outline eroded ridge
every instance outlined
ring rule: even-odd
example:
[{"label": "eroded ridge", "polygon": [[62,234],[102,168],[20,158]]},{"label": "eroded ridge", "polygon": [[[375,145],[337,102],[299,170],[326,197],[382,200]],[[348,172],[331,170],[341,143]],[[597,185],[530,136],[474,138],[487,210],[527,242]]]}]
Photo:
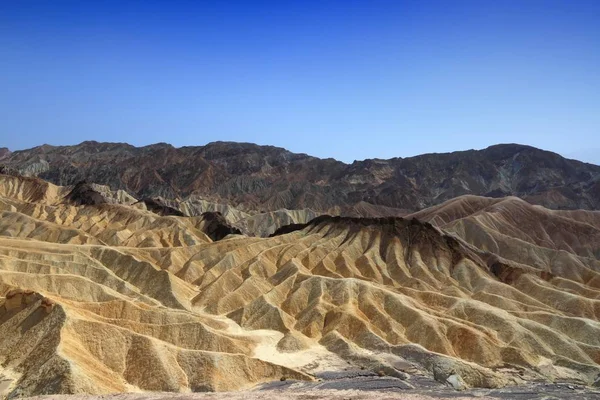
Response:
[{"label": "eroded ridge", "polygon": [[144,390],[169,391],[234,390],[281,378],[310,380],[319,372],[357,367],[409,380],[411,375],[426,375],[441,381],[457,375],[466,386],[495,387],[532,380],[563,379],[592,385],[600,373],[600,266],[598,260],[598,212],[550,211],[513,198],[489,199],[468,195],[405,218],[349,218],[321,216],[308,223],[284,228],[270,238],[248,237],[231,230],[213,229],[220,218],[161,216],[136,203],[72,204],[67,196],[74,190],[15,176],[0,176],[0,360],[5,376],[10,377],[9,397],[49,393],[103,393]]}]

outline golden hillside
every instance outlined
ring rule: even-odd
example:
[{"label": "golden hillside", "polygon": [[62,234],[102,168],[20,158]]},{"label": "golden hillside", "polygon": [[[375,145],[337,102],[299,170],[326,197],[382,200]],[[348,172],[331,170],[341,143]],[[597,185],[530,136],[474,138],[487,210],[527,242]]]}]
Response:
[{"label": "golden hillside", "polygon": [[410,375],[423,374],[442,380],[458,374],[468,386],[497,387],[535,379],[568,379],[591,385],[600,372],[600,213],[589,211],[551,211],[514,198],[493,199],[471,196],[461,197],[404,218],[361,218],[319,217],[291,232],[267,238],[230,235],[214,243],[208,234],[208,221],[203,217],[159,216],[127,198],[124,194],[104,190],[107,201],[96,205],[77,205],[69,198],[73,188],[55,186],[39,179],[0,175],[0,360],[3,390],[9,397],[50,393],[103,393],[133,391],[219,391],[240,389],[282,378],[311,380],[315,372],[358,366],[410,380]]}]

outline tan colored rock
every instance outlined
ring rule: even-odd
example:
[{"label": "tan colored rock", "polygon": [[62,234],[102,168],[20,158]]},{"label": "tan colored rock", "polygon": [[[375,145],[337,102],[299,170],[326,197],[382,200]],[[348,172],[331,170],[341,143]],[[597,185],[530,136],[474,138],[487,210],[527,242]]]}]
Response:
[{"label": "tan colored rock", "polygon": [[311,379],[310,372],[341,369],[349,363],[403,378],[416,369],[443,382],[450,379],[470,387],[496,388],[516,382],[504,369],[519,369],[536,378],[568,379],[592,385],[600,372],[600,264],[598,260],[598,218],[595,212],[553,212],[513,199],[461,198],[417,215],[417,219],[320,217],[283,235],[266,238],[231,235],[213,242],[202,229],[202,217],[161,216],[138,207],[121,204],[72,206],[63,201],[67,189],[26,178],[0,176],[0,364],[14,373],[9,396],[61,393],[102,393],[148,391],[237,390],[278,379]]}]

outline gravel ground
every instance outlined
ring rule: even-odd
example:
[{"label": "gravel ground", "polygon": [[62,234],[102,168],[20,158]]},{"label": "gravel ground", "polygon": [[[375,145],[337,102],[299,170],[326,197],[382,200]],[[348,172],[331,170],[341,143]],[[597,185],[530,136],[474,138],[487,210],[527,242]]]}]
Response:
[{"label": "gravel ground", "polygon": [[[386,399],[390,398],[407,399],[481,399],[542,400],[559,399],[586,400],[600,400],[600,390],[567,383],[531,383],[525,386],[517,386],[498,389],[471,389],[464,391],[457,391],[426,376],[414,375],[407,380],[403,380],[391,377],[380,377],[370,372],[364,371],[326,373],[317,375],[320,381],[316,382],[273,382],[260,386],[257,390],[262,392],[277,391],[282,397],[302,392],[301,397],[288,397],[292,399],[319,399],[323,398],[370,399]],[[337,392],[342,393],[340,397],[328,397]],[[311,397],[302,397],[309,393]]]},{"label": "gravel ground", "polygon": [[[352,390],[286,391],[277,391],[264,392],[256,391],[200,394],[201,393],[185,394],[159,393],[127,394],[96,396],[63,395],[57,396],[49,396],[33,397],[29,399],[49,400],[47,399],[66,400],[210,400],[326,400],[389,400],[393,399],[414,400],[433,400],[439,398],[416,394],[371,392]],[[455,397],[456,400],[466,399],[470,399],[473,397]],[[478,397],[481,399],[492,399],[485,397]]]},{"label": "gravel ground", "polygon": [[319,381],[311,382],[289,381],[279,381],[267,383],[248,391],[217,393],[131,393],[108,395],[57,395],[33,397],[29,399],[48,400],[52,399],[61,400],[287,400],[383,400],[400,399],[409,400],[470,399],[493,400],[503,399],[510,400],[545,400],[558,399],[581,400],[600,400],[600,390],[566,383],[532,383],[525,386],[508,387],[500,389],[472,389],[460,392],[424,376],[412,376],[407,380],[388,377],[380,377],[368,371],[350,371],[346,372],[327,372],[318,375]]}]

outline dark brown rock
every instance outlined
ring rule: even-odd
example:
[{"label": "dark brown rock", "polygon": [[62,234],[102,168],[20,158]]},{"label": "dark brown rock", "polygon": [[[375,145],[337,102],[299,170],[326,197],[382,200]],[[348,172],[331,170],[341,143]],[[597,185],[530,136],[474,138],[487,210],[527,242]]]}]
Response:
[{"label": "dark brown rock", "polygon": [[224,217],[220,212],[206,212],[201,215],[204,226],[203,230],[213,241],[217,241],[222,239],[231,234],[241,234],[241,230],[229,224]]},{"label": "dark brown rock", "polygon": [[93,189],[92,185],[85,181],[81,181],[75,185],[73,189],[67,195],[65,199],[71,204],[78,206],[83,205],[96,205],[105,204],[108,202],[106,200],[100,193]]},{"label": "dark brown rock", "polygon": [[175,208],[169,206],[165,204],[159,199],[147,198],[143,198],[138,202],[144,203],[148,210],[162,216],[185,216],[185,214],[179,210]]},{"label": "dark brown rock", "polygon": [[138,148],[120,143],[84,142],[75,146],[42,146],[27,150],[10,153],[2,162],[25,175],[35,175],[59,185],[71,185],[83,180],[110,186],[112,190],[123,189],[139,198],[183,198],[193,193],[211,201],[232,205],[243,210],[311,209],[321,212],[351,210],[350,214],[365,216],[375,211],[379,215],[397,215],[431,206],[461,195],[470,194],[492,197],[514,195],[533,203],[556,209],[600,209],[600,166],[567,159],[554,153],[516,144],[495,145],[480,151],[473,150],[385,160],[373,159],[346,164],[332,159],[320,159],[303,154],[295,154],[281,148],[243,143],[217,142],[204,146],[175,148],[165,143]]}]

